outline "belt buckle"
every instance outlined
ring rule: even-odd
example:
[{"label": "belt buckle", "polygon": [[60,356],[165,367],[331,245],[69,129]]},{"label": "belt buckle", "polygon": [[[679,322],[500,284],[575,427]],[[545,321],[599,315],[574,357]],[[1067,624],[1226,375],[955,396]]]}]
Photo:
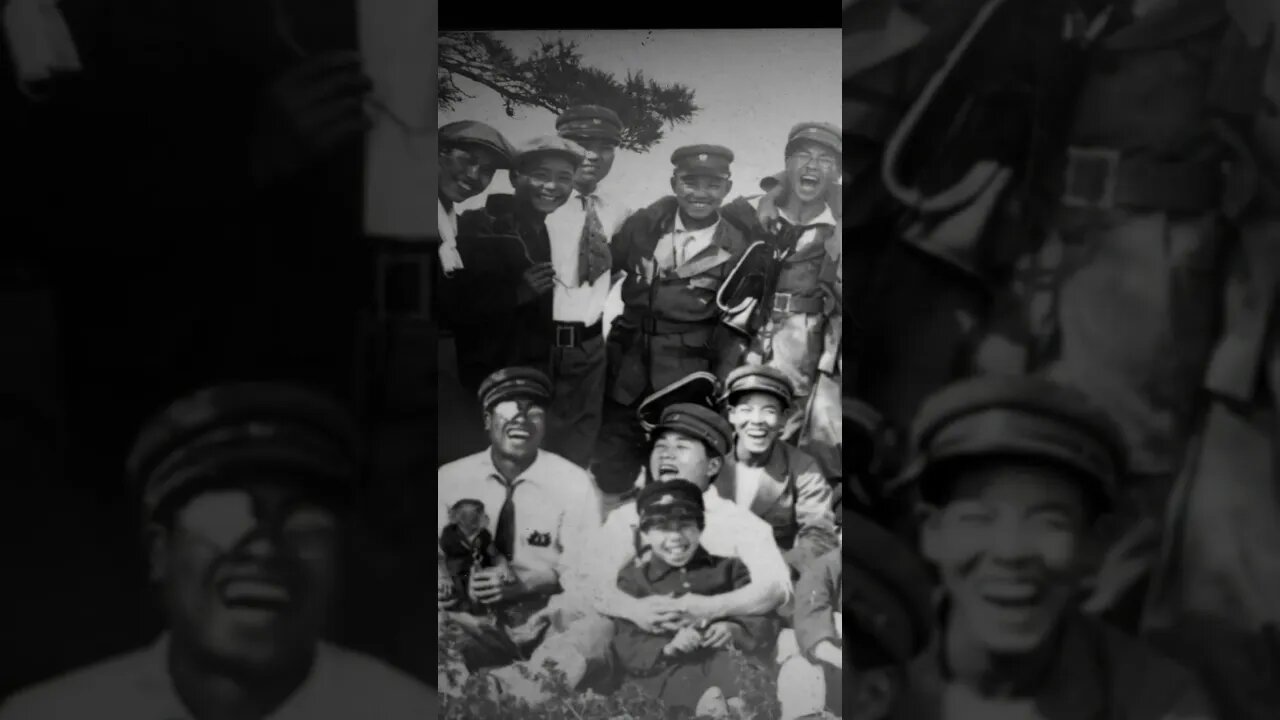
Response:
[{"label": "belt buckle", "polygon": [[1118,168],[1121,156],[1120,151],[1108,148],[1069,147],[1067,151],[1067,165],[1065,170],[1064,185],[1061,201],[1064,206],[1076,208],[1094,208],[1109,209],[1114,207],[1118,176]]},{"label": "belt buckle", "polygon": [[568,348],[577,347],[577,330],[576,326],[570,325],[557,325],[556,330],[556,347],[563,348]]},{"label": "belt buckle", "polygon": [[792,297],[791,293],[780,292],[773,295],[772,310],[776,312],[790,312]]}]

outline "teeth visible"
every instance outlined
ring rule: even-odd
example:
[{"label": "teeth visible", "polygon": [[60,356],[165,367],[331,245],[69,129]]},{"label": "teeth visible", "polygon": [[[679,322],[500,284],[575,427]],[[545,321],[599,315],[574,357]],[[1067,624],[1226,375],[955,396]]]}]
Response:
[{"label": "teeth visible", "polygon": [[224,589],[224,596],[226,600],[234,602],[244,601],[274,603],[287,603],[290,599],[288,591],[283,587],[273,583],[251,580],[235,580],[227,583]]}]

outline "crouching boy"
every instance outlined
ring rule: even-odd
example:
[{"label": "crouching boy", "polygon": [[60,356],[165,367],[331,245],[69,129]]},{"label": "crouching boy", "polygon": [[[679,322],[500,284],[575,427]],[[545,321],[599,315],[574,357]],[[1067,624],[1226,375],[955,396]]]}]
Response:
[{"label": "crouching boy", "polygon": [[[771,647],[779,629],[776,619],[768,616],[742,616],[722,619],[701,625],[689,623],[648,631],[627,620],[616,619],[615,652],[628,676],[649,694],[660,698],[670,708],[688,708],[700,716],[728,717],[729,708],[742,703],[738,700],[737,672],[728,648],[732,645],[749,655],[760,655]],[[681,479],[647,484],[636,499],[639,522],[636,562],[623,568],[618,575],[618,589],[635,597],[670,594],[676,596],[692,593],[711,595],[727,593],[749,584],[750,576],[741,560],[710,555],[699,543],[704,524],[704,499],[697,485]]]}]

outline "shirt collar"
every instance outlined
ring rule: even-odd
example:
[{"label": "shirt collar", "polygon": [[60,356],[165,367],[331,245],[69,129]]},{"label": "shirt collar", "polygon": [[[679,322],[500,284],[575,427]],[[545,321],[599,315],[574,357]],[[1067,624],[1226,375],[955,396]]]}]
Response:
[{"label": "shirt collar", "polygon": [[644,570],[646,578],[651,582],[658,582],[681,569],[689,571],[711,566],[713,557],[700,545],[695,551],[693,555],[683,568],[677,568],[670,565],[650,549]]},{"label": "shirt collar", "polygon": [[697,236],[703,236],[713,234],[721,221],[719,214],[717,214],[716,222],[709,226],[698,230],[690,230],[686,229],[683,223],[682,217],[677,209],[672,230],[673,233],[688,233]]},{"label": "shirt collar", "polygon": [[[830,206],[824,204],[824,209],[820,214],[808,223],[803,223],[806,225],[825,225],[835,227],[838,225]],[[783,209],[779,206],[778,211],[780,217],[793,225],[801,225],[794,219]]]},{"label": "shirt collar", "polygon": [[[511,479],[515,482],[521,482],[534,483],[540,475],[540,470],[545,464],[545,451],[538,450],[534,460],[517,478]],[[479,460],[480,470],[485,474],[505,482],[506,478],[498,470],[492,458],[492,445],[480,454]]]}]

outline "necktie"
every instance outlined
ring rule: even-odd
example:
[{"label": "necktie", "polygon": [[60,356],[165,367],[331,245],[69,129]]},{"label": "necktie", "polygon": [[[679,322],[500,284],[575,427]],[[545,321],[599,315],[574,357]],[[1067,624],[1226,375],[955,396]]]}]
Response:
[{"label": "necktie", "polygon": [[508,482],[500,478],[498,479],[504,484],[506,491],[505,500],[499,512],[494,536],[497,548],[507,560],[512,560],[515,543],[515,512],[513,500],[513,494],[515,487],[519,484],[519,480]]},{"label": "necktie", "polygon": [[609,246],[597,209],[598,198],[593,195],[580,195],[586,215],[578,247],[578,285],[586,285],[593,282],[610,269],[612,262]]}]

